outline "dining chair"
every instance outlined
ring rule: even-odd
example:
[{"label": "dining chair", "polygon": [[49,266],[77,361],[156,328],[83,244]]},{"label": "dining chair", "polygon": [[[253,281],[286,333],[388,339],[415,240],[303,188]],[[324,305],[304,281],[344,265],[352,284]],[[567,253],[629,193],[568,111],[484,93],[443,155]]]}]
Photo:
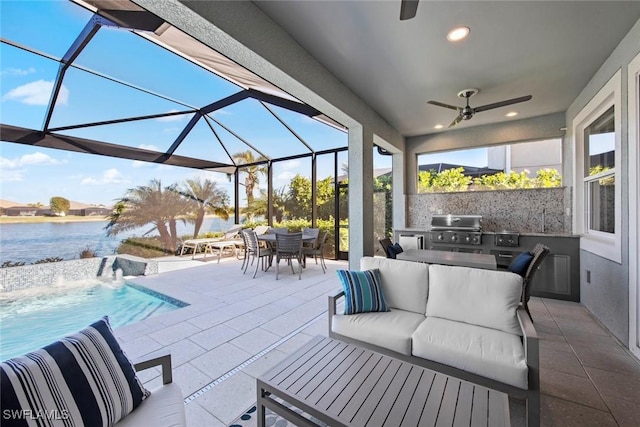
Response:
[{"label": "dining chair", "polygon": [[382,239],[379,239],[379,243],[380,243],[387,258],[391,258],[388,248],[393,245],[393,244],[390,238],[386,237]]},{"label": "dining chair", "polygon": [[256,261],[256,267],[253,276],[255,278],[261,261],[263,269],[265,264],[264,262],[265,258],[269,258],[270,261],[275,254],[275,252],[270,248],[260,247],[255,231],[248,229],[250,230],[242,230],[245,237],[247,250],[247,258],[243,274],[245,274],[249,265],[249,257],[251,257],[251,264]]},{"label": "dining chair", "polygon": [[318,228],[304,228],[303,227],[302,232],[305,237],[307,236],[311,236],[315,239],[312,241],[307,241],[303,242],[303,249],[308,247],[311,248],[317,246],[320,233],[320,229]]},{"label": "dining chair", "polygon": [[547,255],[550,251],[550,248],[543,244],[537,243],[533,249],[530,252],[533,256],[524,276],[521,300],[521,302],[532,322],[533,320],[528,307],[528,302],[530,299],[530,294],[532,283],[532,279]]},{"label": "dining chair", "polygon": [[276,281],[279,277],[279,260],[286,259],[291,266],[292,272],[295,274],[293,266],[293,260],[298,260],[299,280],[301,280],[302,264],[302,232],[295,233],[276,233]]},{"label": "dining chair", "polygon": [[324,250],[325,244],[329,234],[328,231],[324,231],[321,237],[320,236],[313,242],[315,246],[309,247],[303,247],[303,256],[313,256],[315,260],[316,264],[318,264],[318,257],[320,257],[320,264],[322,268],[324,273],[326,274],[326,264],[324,258]]}]

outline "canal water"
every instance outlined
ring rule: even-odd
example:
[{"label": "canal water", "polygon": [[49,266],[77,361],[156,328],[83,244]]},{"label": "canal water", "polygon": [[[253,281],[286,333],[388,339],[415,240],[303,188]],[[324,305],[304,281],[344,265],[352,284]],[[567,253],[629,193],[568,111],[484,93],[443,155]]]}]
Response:
[{"label": "canal water", "polygon": [[[77,259],[82,250],[88,248],[96,252],[99,257],[114,254],[121,241],[126,238],[145,234],[151,226],[125,232],[115,236],[107,237],[105,227],[109,221],[88,221],[84,222],[57,222],[0,224],[0,264],[8,261],[30,263],[49,257],[59,257],[65,259]],[[206,219],[199,233],[225,231],[233,225],[233,219],[225,220],[215,217]],[[186,224],[178,223],[178,236],[190,235],[193,233],[193,224]],[[148,236],[158,235],[157,231],[152,231]]]}]

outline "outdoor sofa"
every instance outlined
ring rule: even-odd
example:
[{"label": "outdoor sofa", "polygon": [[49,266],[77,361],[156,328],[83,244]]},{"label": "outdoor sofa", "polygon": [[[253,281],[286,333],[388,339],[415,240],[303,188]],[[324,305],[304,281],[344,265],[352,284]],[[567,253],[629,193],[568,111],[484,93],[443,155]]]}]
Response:
[{"label": "outdoor sofa", "polygon": [[[136,363],[130,361],[120,347],[105,316],[77,333],[61,339],[39,350],[0,363],[1,386],[0,399],[3,414],[2,425],[13,426],[42,425],[78,425],[95,426],[100,425],[124,427],[138,426],[169,427],[186,427],[185,407],[180,387],[172,381],[171,354],[164,354]],[[138,379],[136,372],[159,366],[162,371],[162,384],[149,392]]]},{"label": "outdoor sofa", "polygon": [[360,271],[379,271],[380,289],[389,311],[376,311],[353,314],[341,314],[337,312],[338,301],[345,298],[345,290],[329,297],[329,336],[369,348],[399,359],[503,392],[518,399],[526,399],[527,426],[539,426],[539,359],[537,335],[532,322],[521,305],[522,277],[510,272],[427,264],[376,257],[362,257]]}]

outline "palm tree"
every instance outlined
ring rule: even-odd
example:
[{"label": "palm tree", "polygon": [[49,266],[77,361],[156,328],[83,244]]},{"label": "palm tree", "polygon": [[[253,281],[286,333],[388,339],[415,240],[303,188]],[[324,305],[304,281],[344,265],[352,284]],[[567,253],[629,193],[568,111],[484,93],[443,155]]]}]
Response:
[{"label": "palm tree", "polygon": [[194,223],[194,230],[193,239],[197,238],[206,213],[212,213],[225,220],[229,218],[228,205],[228,196],[225,191],[217,187],[217,183],[208,179],[201,180],[199,177],[192,179],[187,179],[177,190],[179,194],[191,202],[192,206],[191,219]]},{"label": "palm tree", "polygon": [[109,217],[109,223],[106,227],[108,236],[116,235],[122,232],[138,228],[150,224],[154,226],[150,231],[157,230],[163,243],[165,250],[175,253],[178,239],[176,225],[179,220],[185,222],[185,218],[191,207],[191,203],[175,191],[175,185],[163,188],[160,180],[153,179],[146,185],[128,189],[125,195],[117,201],[113,212]]},{"label": "palm tree", "polygon": [[248,164],[251,166],[241,168],[243,173],[245,173],[245,178],[244,183],[248,205],[251,206],[254,200],[254,190],[259,184],[259,175],[261,174],[265,175],[267,171],[267,167],[264,165],[255,165],[254,163],[267,160],[262,156],[255,158],[252,151],[249,150],[237,153],[232,155],[233,160],[239,165]]}]

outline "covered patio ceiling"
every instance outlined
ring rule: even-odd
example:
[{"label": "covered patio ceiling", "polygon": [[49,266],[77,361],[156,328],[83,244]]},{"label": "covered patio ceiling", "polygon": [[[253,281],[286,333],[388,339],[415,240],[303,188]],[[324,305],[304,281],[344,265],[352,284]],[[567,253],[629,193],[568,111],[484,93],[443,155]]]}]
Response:
[{"label": "covered patio ceiling", "polygon": [[[27,61],[36,61],[38,70],[48,70],[51,84],[49,102],[28,111],[20,106],[5,110],[0,128],[2,141],[227,173],[233,173],[241,166],[332,152],[347,147],[346,129],[340,124],[154,15],[128,1],[96,0],[73,0],[60,6],[52,5],[52,16],[23,17],[17,22],[4,12],[1,49],[5,66],[23,70]],[[21,85],[3,95],[3,101],[9,99],[27,85]],[[10,88],[16,84],[3,76],[3,87]],[[236,154],[249,152],[249,156],[242,158]],[[64,27],[65,34],[54,34]],[[159,130],[171,124],[171,130]]]}]

